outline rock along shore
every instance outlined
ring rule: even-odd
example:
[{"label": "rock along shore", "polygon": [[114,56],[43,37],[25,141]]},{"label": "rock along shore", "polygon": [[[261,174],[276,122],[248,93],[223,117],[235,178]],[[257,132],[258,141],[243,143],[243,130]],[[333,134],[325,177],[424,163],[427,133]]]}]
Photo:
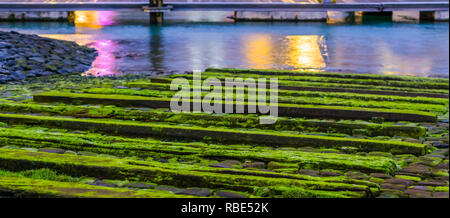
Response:
[{"label": "rock along shore", "polygon": [[43,76],[57,74],[82,73],[89,69],[97,54],[95,49],[79,45],[74,42],[64,41],[40,37],[36,35],[31,35],[21,34],[13,31],[9,32],[4,32],[0,31],[0,83],[22,80],[32,77]]}]

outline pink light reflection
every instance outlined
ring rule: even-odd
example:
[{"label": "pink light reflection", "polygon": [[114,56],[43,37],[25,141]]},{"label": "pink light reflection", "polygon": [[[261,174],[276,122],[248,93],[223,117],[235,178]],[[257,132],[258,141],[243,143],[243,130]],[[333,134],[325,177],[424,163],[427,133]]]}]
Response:
[{"label": "pink light reflection", "polygon": [[117,12],[111,11],[98,11],[97,14],[97,20],[98,24],[102,26],[106,26],[115,24],[114,17],[115,19],[116,13]]},{"label": "pink light reflection", "polygon": [[97,49],[98,55],[92,64],[92,68],[83,74],[85,75],[102,76],[115,75],[119,73],[114,69],[116,59],[114,53],[117,47],[116,43],[111,40],[98,40],[94,42],[87,45],[96,49]]}]

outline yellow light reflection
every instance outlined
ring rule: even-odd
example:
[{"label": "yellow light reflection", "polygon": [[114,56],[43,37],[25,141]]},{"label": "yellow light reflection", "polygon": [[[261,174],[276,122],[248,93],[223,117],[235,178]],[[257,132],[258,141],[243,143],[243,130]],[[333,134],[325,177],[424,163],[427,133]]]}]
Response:
[{"label": "yellow light reflection", "polygon": [[274,52],[274,47],[272,43],[270,35],[261,35],[252,35],[244,40],[244,52],[246,57],[249,62],[251,68],[264,69],[269,69],[273,63],[273,59],[272,52]]},{"label": "yellow light reflection", "polygon": [[[379,42],[376,48],[378,51],[382,55],[379,62],[384,63],[380,69],[379,72],[383,74],[390,75],[395,75],[416,76],[420,75],[423,76],[428,76],[432,69],[432,60],[420,57],[409,57],[405,58],[401,55],[397,54],[392,50],[390,48],[385,42]],[[396,72],[392,70],[399,69],[402,71],[400,72]]]},{"label": "yellow light reflection", "polygon": [[95,29],[99,29],[103,27],[104,26],[106,26],[114,24],[114,17],[116,16],[116,12],[110,11],[75,11],[75,26],[78,27],[87,27]]},{"label": "yellow light reflection", "polygon": [[75,42],[80,45],[87,45],[87,44],[92,42],[91,36],[87,34],[39,34],[39,36],[44,37],[60,40],[71,41]]},{"label": "yellow light reflection", "polygon": [[295,68],[323,68],[327,66],[325,62],[321,51],[320,44],[324,43],[324,38],[314,35],[308,35],[304,36],[285,36],[288,41],[288,53],[287,64]]}]

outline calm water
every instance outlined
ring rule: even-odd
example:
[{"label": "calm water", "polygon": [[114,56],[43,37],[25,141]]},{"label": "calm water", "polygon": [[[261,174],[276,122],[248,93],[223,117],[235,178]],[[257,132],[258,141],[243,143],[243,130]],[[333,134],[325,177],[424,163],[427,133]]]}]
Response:
[{"label": "calm water", "polygon": [[335,25],[323,23],[233,23],[226,20],[227,14],[217,13],[200,14],[196,13],[170,13],[166,18],[167,23],[162,26],[147,26],[146,19],[148,15],[137,12],[130,13],[104,12],[77,12],[76,24],[38,22],[26,23],[0,23],[0,30],[13,30],[25,33],[32,33],[53,38],[76,41],[81,44],[95,47],[100,53],[89,73],[101,75],[142,72],[171,71],[180,72],[197,69],[202,70],[207,67],[225,67],[269,69],[267,68],[288,69],[308,68],[337,71],[449,77],[449,23],[404,24],[379,21],[379,22],[343,24]]}]

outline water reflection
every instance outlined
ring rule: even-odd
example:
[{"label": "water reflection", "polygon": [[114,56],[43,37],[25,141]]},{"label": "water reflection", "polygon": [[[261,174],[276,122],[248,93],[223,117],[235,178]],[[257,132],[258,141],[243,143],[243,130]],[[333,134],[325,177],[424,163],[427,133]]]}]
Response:
[{"label": "water reflection", "polygon": [[146,22],[123,21],[123,19],[148,19],[148,14],[127,14],[123,12],[76,12],[75,25],[43,22],[25,23],[0,23],[0,29],[17,31],[36,34],[46,37],[73,41],[96,48],[100,54],[88,73],[96,75],[106,75],[128,73],[143,73],[163,71],[181,72],[197,69],[202,70],[207,67],[223,67],[272,69],[293,69],[306,68],[332,71],[413,75],[424,75],[448,77],[449,67],[448,24],[435,23],[423,24],[365,23],[358,24],[330,25],[323,23],[278,23],[274,24],[260,23],[170,23],[170,14],[166,17],[169,21],[163,26],[149,26]]},{"label": "water reflection", "polygon": [[248,62],[250,68],[261,69],[269,69],[273,62],[273,57],[275,49],[271,39],[271,35],[267,34],[253,34],[255,35],[250,35],[244,38],[244,44],[243,51]]},{"label": "water reflection", "polygon": [[325,49],[326,48],[326,44],[325,40],[323,36],[286,36],[288,44],[287,46],[289,51],[288,54],[289,60],[285,63],[295,68],[325,68],[326,66],[323,56],[321,46]]},{"label": "water reflection", "polygon": [[92,64],[92,68],[86,72],[85,71],[85,75],[103,76],[114,75],[118,74],[119,73],[115,70],[115,66],[116,58],[114,54],[116,52],[117,46],[115,42],[111,40],[97,40],[93,43],[89,44],[89,46],[91,46],[97,49],[98,53],[97,57]]},{"label": "water reflection", "polygon": [[152,66],[157,69],[165,69],[163,64],[164,58],[164,51],[162,45],[163,44],[162,37],[161,29],[158,27],[155,27],[151,28],[149,48],[150,55],[149,59]]},{"label": "water reflection", "polygon": [[117,43],[112,40],[108,40],[98,39],[89,34],[92,30],[98,29],[115,24],[114,18],[115,18],[118,12],[110,11],[76,11],[74,20],[75,30],[76,34],[42,34],[39,36],[47,37],[55,39],[73,41],[81,45],[85,45],[96,49],[99,54],[92,64],[91,69],[84,73],[84,75],[105,76],[119,74],[115,69],[116,57],[115,52],[117,52]]},{"label": "water reflection", "polygon": [[117,13],[118,12],[110,11],[76,11],[74,15],[75,15],[75,20],[74,18],[75,26],[78,27],[85,27],[95,29],[99,29],[103,27],[103,26],[107,26],[115,24],[114,18],[116,17]]},{"label": "water reflection", "polygon": [[[383,54],[380,59],[383,64],[380,70],[380,73],[390,75],[414,75],[412,72],[419,70],[419,71],[424,72],[423,76],[429,76],[428,72],[432,71],[431,67],[432,65],[430,59],[426,59],[419,57],[413,57],[409,59],[405,60],[400,56],[396,55],[386,43],[380,42],[376,48],[379,52],[379,53]],[[400,67],[406,71],[403,72],[395,72],[395,69]]]}]

